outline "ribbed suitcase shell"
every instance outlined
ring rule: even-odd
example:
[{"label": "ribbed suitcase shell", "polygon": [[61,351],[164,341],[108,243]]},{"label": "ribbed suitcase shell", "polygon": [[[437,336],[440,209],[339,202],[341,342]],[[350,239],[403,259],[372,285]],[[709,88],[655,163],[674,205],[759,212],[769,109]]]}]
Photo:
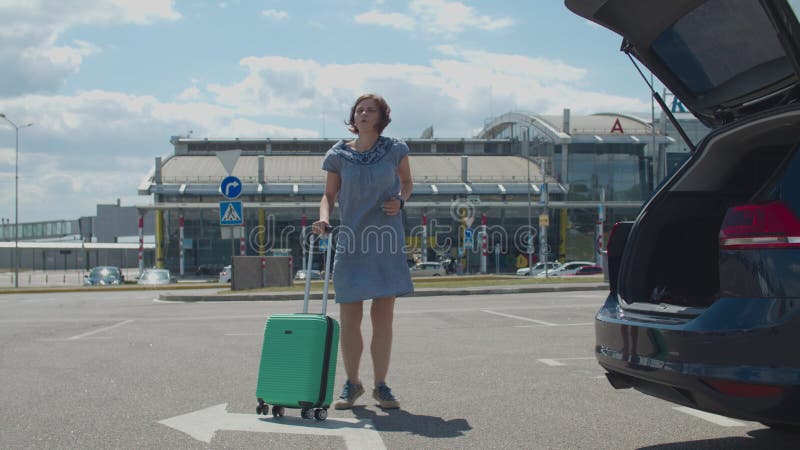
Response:
[{"label": "ribbed suitcase shell", "polygon": [[[336,320],[317,314],[273,314],[266,322],[256,395],[267,404],[295,408],[327,408],[332,402],[339,338],[339,325]],[[328,359],[327,375],[324,388],[324,400],[320,402],[320,393],[323,382],[324,361],[327,346],[330,347]],[[333,329],[328,336],[328,322]]]}]

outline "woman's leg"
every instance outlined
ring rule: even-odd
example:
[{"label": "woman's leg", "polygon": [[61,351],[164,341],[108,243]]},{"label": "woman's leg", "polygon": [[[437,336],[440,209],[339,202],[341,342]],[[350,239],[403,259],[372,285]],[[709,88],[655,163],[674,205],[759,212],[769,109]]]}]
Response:
[{"label": "woman's leg", "polygon": [[356,302],[352,303],[344,303],[340,304],[340,330],[341,352],[346,373],[348,380],[354,384],[359,384],[359,371],[361,355],[363,351],[363,342],[361,330],[361,325],[363,313],[363,307],[362,302]]},{"label": "woman's leg", "polygon": [[371,305],[371,317],[373,333],[371,344],[371,353],[374,370],[375,385],[385,381],[389,367],[391,353],[393,329],[393,314],[395,301],[395,297],[374,298]]}]

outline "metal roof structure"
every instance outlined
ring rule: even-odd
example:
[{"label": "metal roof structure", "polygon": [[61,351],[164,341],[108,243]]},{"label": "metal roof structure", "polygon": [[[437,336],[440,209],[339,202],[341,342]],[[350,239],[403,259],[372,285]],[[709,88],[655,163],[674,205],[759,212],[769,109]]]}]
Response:
[{"label": "metal roof structure", "polygon": [[[490,195],[539,195],[540,184],[544,179],[551,194],[565,194],[569,189],[554,176],[552,161],[545,161],[545,172],[540,165],[542,155],[528,157],[526,147],[546,144],[552,157],[555,147],[565,156],[571,144],[619,144],[643,147],[654,144],[661,146],[671,144],[675,140],[653,128],[651,123],[635,116],[617,113],[601,113],[585,116],[573,116],[565,109],[563,116],[514,111],[489,119],[474,138],[435,138],[405,139],[412,151],[411,170],[415,185],[414,194],[432,196],[426,202],[438,202],[437,196]],[[193,198],[219,196],[219,183],[228,174],[216,154],[221,151],[238,149],[241,153],[231,173],[243,182],[242,196],[250,196],[249,201],[258,203],[268,201],[287,202],[287,196],[323,195],[325,175],[321,168],[325,151],[339,139],[324,138],[309,139],[291,138],[202,139],[175,136],[170,140],[175,149],[174,155],[156,159],[156,166],[139,186],[138,194],[167,196],[171,205],[191,203]],[[567,173],[566,158],[562,158],[560,173]],[[140,207],[144,209],[159,209],[158,205]],[[626,206],[633,206],[638,202],[626,202]]]},{"label": "metal roof structure", "polygon": [[[538,194],[542,176],[539,164],[520,156],[414,154],[410,161],[416,194],[441,195],[469,194],[484,195],[523,194],[527,192],[528,171],[531,180],[536,183],[532,188],[534,193]],[[239,158],[231,174],[243,181],[242,195],[322,195],[324,189],[325,173],[321,168],[324,155],[307,154],[283,155],[244,155]],[[160,179],[153,172],[139,189],[139,195],[160,194],[174,196],[206,196],[219,194],[219,182],[228,175],[215,155],[172,155],[164,161],[160,169]],[[551,193],[564,192],[564,188],[551,176],[545,176]]]}]

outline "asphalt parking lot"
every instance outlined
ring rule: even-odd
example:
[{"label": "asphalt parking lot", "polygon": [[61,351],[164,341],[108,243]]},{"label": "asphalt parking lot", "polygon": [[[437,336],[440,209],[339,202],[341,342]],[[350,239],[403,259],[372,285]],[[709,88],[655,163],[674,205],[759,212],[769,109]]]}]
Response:
[{"label": "asphalt parking lot", "polygon": [[[757,424],[687,410],[630,390],[613,391],[592,356],[593,315],[604,295],[602,291],[423,297],[398,299],[393,359],[389,382],[403,404],[400,411],[381,411],[366,394],[352,411],[332,411],[325,423],[300,419],[298,410],[289,410],[283,419],[255,415],[255,386],[264,320],[271,314],[300,311],[302,301],[163,302],[155,291],[46,293],[0,295],[0,411],[2,448],[408,448],[596,448],[721,449],[794,448],[800,443],[795,436],[775,432]],[[371,365],[367,355],[362,362],[362,380],[371,383]],[[339,362],[336,392],[345,377]],[[364,333],[370,336],[369,320],[365,320]]]}]

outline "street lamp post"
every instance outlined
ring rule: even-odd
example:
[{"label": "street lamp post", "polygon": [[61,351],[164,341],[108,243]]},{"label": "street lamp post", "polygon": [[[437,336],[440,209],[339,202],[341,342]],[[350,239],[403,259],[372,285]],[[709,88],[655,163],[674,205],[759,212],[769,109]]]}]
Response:
[{"label": "street lamp post", "polygon": [[9,119],[4,113],[0,113],[0,117],[6,120],[15,130],[15,208],[14,237],[15,241],[14,252],[14,287],[18,289],[19,285],[18,279],[19,277],[19,256],[18,247],[19,240],[18,217],[18,202],[19,164],[19,132],[20,128],[32,127],[33,123],[29,123],[19,126]]},{"label": "street lamp post", "polygon": [[528,276],[533,276],[533,239],[534,237],[531,232],[533,230],[532,225],[532,212],[531,189],[530,158],[530,142],[529,137],[526,133],[526,137],[524,143],[524,154],[526,159],[527,175],[527,193],[528,211],[527,216],[528,222],[527,251],[528,267],[529,269]]}]

